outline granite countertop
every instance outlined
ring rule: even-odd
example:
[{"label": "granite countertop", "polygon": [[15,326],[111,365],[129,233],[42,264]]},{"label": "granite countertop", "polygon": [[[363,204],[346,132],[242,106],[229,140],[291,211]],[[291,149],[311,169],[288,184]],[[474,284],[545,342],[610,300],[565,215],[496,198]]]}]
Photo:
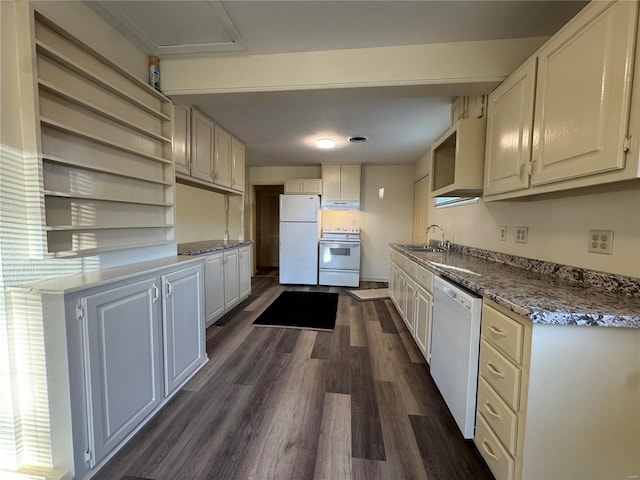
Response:
[{"label": "granite countertop", "polygon": [[231,248],[253,244],[253,241],[248,240],[244,241],[234,240],[209,240],[197,242],[185,243],[177,245],[177,251],[178,255],[203,255]]},{"label": "granite countertop", "polygon": [[[640,296],[636,292],[640,279],[610,275],[608,289],[570,280],[546,271],[537,271],[455,251],[443,252],[417,252],[393,243],[391,247],[443,277],[449,279],[486,298],[536,323],[547,324],[593,326],[640,328]],[[600,274],[599,283],[607,283],[607,275],[600,272],[593,272]],[[573,268],[556,264],[548,264],[556,267]],[[544,263],[532,259],[536,263]]]}]

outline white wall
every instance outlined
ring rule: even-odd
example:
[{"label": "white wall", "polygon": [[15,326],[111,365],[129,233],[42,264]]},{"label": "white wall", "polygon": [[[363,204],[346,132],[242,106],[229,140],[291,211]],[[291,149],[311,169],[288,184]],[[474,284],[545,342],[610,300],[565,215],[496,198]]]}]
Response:
[{"label": "white wall", "polygon": [[169,94],[214,93],[250,91],[286,90],[399,85],[432,85],[434,95],[457,95],[461,93],[477,94],[485,92],[509,75],[545,41],[547,37],[534,37],[483,41],[349,49],[323,51],[225,57],[217,56],[167,59],[163,61],[163,87]]},{"label": "white wall", "polygon": [[[442,226],[445,231],[445,237],[456,243],[532,258],[617,274],[640,277],[640,190],[637,183],[597,187],[581,191],[552,194],[532,198],[527,201],[504,201],[472,204],[436,209],[431,198],[428,221]],[[614,230],[613,255],[587,253],[588,233],[590,229]],[[515,226],[528,226],[528,244],[515,244]],[[507,226],[507,242],[499,241],[498,227]]]},{"label": "white wall", "polygon": [[[176,196],[176,233],[177,243],[184,243],[209,240],[223,240],[225,233],[225,195],[177,183]],[[240,223],[240,196],[229,196],[229,238],[236,241],[239,237]]]},{"label": "white wall", "polygon": [[[372,281],[388,281],[389,269],[389,243],[409,243],[411,238],[414,166],[410,165],[393,166],[387,165],[364,165],[362,169],[361,192],[361,210],[357,212],[322,211],[323,226],[347,225],[357,225],[361,227],[361,279]],[[384,188],[384,199],[379,198],[379,188]]]},{"label": "white wall", "polygon": [[[361,190],[361,210],[356,212],[322,211],[322,226],[343,225],[359,225],[362,229],[361,270],[361,279],[375,281],[388,281],[389,261],[388,243],[406,243],[410,241],[411,233],[413,194],[413,165],[394,166],[386,165],[366,165],[362,167]],[[286,179],[309,178],[321,178],[320,165],[300,167],[249,167],[248,172],[248,183],[251,196],[248,200],[246,217],[248,225],[249,238],[255,239],[255,201],[252,185],[284,184]],[[385,188],[384,200],[379,199],[379,188]]]}]

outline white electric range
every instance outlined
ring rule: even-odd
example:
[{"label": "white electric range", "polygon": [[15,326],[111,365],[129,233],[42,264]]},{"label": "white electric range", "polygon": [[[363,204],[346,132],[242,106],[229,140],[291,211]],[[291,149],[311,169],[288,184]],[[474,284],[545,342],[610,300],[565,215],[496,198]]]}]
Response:
[{"label": "white electric range", "polygon": [[355,287],[359,287],[360,255],[360,227],[354,226],[332,226],[322,228],[322,236],[319,242],[319,285]]}]

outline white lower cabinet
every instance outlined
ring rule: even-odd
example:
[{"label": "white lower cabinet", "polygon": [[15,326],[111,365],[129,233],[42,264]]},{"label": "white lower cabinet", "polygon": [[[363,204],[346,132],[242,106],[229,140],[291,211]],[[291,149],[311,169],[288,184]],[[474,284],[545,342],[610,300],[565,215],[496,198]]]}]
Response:
[{"label": "white lower cabinet", "polygon": [[224,280],[223,257],[222,253],[206,256],[204,269],[205,271],[205,298],[207,326],[208,326],[223,315],[225,310],[224,291]]},{"label": "white lower cabinet", "polygon": [[431,319],[433,299],[432,294],[434,275],[430,271],[397,252],[392,251],[391,256],[389,289],[391,298],[423,356],[428,363],[430,363],[431,333]]},{"label": "white lower cabinet", "polygon": [[109,453],[159,405],[163,397],[162,382],[162,331],[158,283],[157,278],[151,278],[81,297],[80,301],[84,331],[85,372],[87,381],[87,405],[89,436],[89,463],[92,468]]},{"label": "white lower cabinet", "polygon": [[417,287],[414,281],[407,277],[405,281],[406,282],[404,298],[405,306],[405,311],[404,320],[407,327],[410,333],[415,337],[415,326],[416,320],[415,316],[416,296]]},{"label": "white lower cabinet", "polygon": [[433,298],[431,294],[419,285],[415,293],[415,305],[414,309],[416,322],[415,323],[414,337],[419,348],[428,363],[430,363],[431,325],[431,317]]},{"label": "white lower cabinet", "polygon": [[239,276],[240,298],[241,299],[248,297],[251,291],[251,276],[252,266],[251,247],[247,246],[239,248]]},{"label": "white lower cabinet", "polygon": [[485,299],[482,319],[475,443],[497,480],[534,480],[543,479],[590,480],[636,478],[640,472],[640,437],[638,427],[640,423],[640,388],[637,383],[629,384],[629,378],[636,378],[640,367],[638,348],[640,344],[640,329],[566,325],[536,324]]},{"label": "white lower cabinet", "polygon": [[95,466],[120,444],[134,430],[174,391],[206,361],[204,333],[203,276],[202,264],[192,266],[146,278],[107,286],[95,293],[83,294],[76,300],[84,334],[84,344],[87,408],[89,467]]},{"label": "white lower cabinet", "polygon": [[168,395],[181,385],[201,363],[206,354],[205,349],[205,340],[202,267],[198,266],[178,271],[162,276],[164,357],[165,395]]},{"label": "white lower cabinet", "polygon": [[247,298],[251,292],[252,259],[251,246],[247,245],[239,247],[232,247],[205,257],[205,283],[206,327],[210,326],[241,301]]},{"label": "white lower cabinet", "polygon": [[239,284],[238,259],[239,255],[237,249],[233,249],[223,252],[223,258],[224,282],[224,297],[225,309],[229,309],[238,303],[240,294]]},{"label": "white lower cabinet", "polygon": [[46,359],[43,363],[49,383],[51,435],[59,452],[66,452],[57,463],[57,468],[68,470],[71,478],[82,479],[90,477],[113,455],[206,363],[204,313],[203,260],[195,258],[177,260],[170,258],[128,265],[35,283],[12,292],[12,303],[42,306],[29,311],[29,322],[40,322],[44,329]]}]

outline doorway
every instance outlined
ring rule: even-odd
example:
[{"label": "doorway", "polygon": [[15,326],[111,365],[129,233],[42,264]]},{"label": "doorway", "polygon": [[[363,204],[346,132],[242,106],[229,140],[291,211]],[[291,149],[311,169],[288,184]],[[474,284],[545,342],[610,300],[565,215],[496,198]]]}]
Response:
[{"label": "doorway", "polygon": [[279,266],[279,195],[284,193],[284,189],[283,185],[255,185],[256,213],[256,266],[258,275],[265,275],[271,272],[276,276],[278,275],[277,270]]}]

